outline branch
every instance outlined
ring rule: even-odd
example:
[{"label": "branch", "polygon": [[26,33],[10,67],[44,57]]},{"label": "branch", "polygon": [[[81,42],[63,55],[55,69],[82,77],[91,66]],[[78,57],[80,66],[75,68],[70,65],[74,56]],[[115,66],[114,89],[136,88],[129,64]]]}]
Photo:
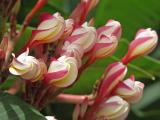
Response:
[{"label": "branch", "polygon": [[87,97],[90,105],[93,104],[93,96],[91,95],[79,95],[65,94],[61,93],[63,94],[58,95],[55,99],[56,103],[57,102],[63,103],[61,102],[65,103],[78,104],[80,104],[84,102]]}]

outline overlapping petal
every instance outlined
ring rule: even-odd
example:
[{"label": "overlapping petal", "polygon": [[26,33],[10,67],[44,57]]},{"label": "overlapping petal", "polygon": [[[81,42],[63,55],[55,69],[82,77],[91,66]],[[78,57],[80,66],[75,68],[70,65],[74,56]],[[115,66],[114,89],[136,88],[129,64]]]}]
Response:
[{"label": "overlapping petal", "polygon": [[22,77],[23,79],[30,80],[33,82],[38,80],[42,79],[44,74],[46,71],[46,66],[44,62],[40,60],[38,60],[32,56],[28,56],[29,52],[29,49],[27,49],[27,51],[23,53],[16,58],[14,54],[13,55],[13,60],[9,69],[10,73],[12,73],[14,75],[18,75]]},{"label": "overlapping petal", "polygon": [[134,80],[134,76],[132,76],[128,79],[124,80],[124,81],[119,83],[115,91],[115,94],[120,96],[127,101],[131,103],[133,103],[137,102],[142,98],[143,92],[144,84],[138,81],[136,81]]},{"label": "overlapping petal", "polygon": [[48,72],[45,76],[45,80],[49,83],[55,85],[53,86],[62,87],[66,87],[70,85],[76,80],[78,74],[78,70],[76,58],[63,56],[59,58],[60,59],[54,60],[52,61],[49,67]]},{"label": "overlapping petal", "polygon": [[127,117],[129,110],[129,104],[124,100],[120,97],[118,96],[113,96],[111,97],[99,106],[99,110],[97,110],[96,115],[96,120],[102,120],[100,119],[104,120],[102,119],[107,120],[125,120],[126,116]]}]

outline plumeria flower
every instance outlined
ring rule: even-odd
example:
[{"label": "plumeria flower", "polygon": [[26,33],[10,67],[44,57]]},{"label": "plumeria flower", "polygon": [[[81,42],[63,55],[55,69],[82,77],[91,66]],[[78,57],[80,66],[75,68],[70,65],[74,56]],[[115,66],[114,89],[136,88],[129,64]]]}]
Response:
[{"label": "plumeria flower", "polygon": [[95,44],[93,48],[91,56],[96,58],[100,58],[107,57],[113,54],[116,49],[118,45],[118,41],[116,37],[115,36],[111,36],[101,35],[101,36]]},{"label": "plumeria flower", "polygon": [[100,104],[99,108],[96,113],[95,116],[96,116],[96,120],[125,120],[126,116],[127,117],[129,110],[129,104],[124,100],[120,97],[118,96],[113,96],[111,97],[103,103]]},{"label": "plumeria flower", "polygon": [[106,23],[107,24],[97,29],[98,36],[100,39],[101,35],[111,36],[114,36],[118,39],[120,39],[122,31],[121,26],[121,25],[118,21],[112,20],[110,20]]},{"label": "plumeria flower", "polygon": [[35,57],[27,55],[29,54],[29,49],[26,50],[28,51],[26,51],[20,55],[16,58],[14,54],[12,54],[13,56],[13,60],[9,69],[10,73],[14,75],[18,75],[22,77],[23,79],[30,80],[33,82],[38,80],[42,79],[44,74],[46,71],[46,67],[45,63],[41,61],[36,59]]},{"label": "plumeria flower", "polygon": [[52,61],[49,67],[48,72],[45,76],[45,80],[50,84],[52,84],[57,87],[67,87],[74,83],[75,79],[76,80],[78,73],[78,68],[76,59],[72,57],[62,56],[61,57]]},{"label": "plumeria flower", "polygon": [[73,33],[74,25],[74,20],[72,19],[68,19],[66,20],[65,21],[65,26],[66,24],[64,31],[64,32],[61,37],[61,39],[65,39],[66,38],[70,35],[71,35],[72,31]]},{"label": "plumeria flower", "polygon": [[65,55],[71,57],[73,57],[77,60],[78,68],[81,67],[83,54],[84,54],[84,51],[81,45],[74,43],[75,44],[71,44],[67,41],[66,41],[62,49],[61,55]]},{"label": "plumeria flower", "polygon": [[87,23],[84,23],[82,26],[74,30],[70,37],[67,39],[65,40],[71,43],[72,44],[76,43],[77,44],[81,45],[83,48],[85,53],[91,50],[95,43],[97,39],[97,34],[95,28],[93,27],[88,26]]},{"label": "plumeria flower", "polygon": [[60,38],[64,31],[65,27],[65,23],[64,18],[58,13],[53,14],[55,15],[51,15],[47,13],[45,13],[41,15],[41,23],[38,25],[37,29],[32,31],[32,35],[30,40],[30,44],[34,44],[49,43],[56,41]]},{"label": "plumeria flower", "polygon": [[130,43],[128,51],[122,60],[123,63],[126,64],[132,60],[140,56],[145,55],[151,52],[156,46],[158,42],[158,37],[155,31],[150,29],[150,28],[146,29],[140,29],[137,33],[134,40]]},{"label": "plumeria flower", "polygon": [[137,102],[142,98],[143,92],[144,84],[138,81],[135,81],[134,76],[131,76],[131,77],[119,83],[115,91],[115,94],[122,97],[122,98],[131,103],[133,103]]},{"label": "plumeria flower", "polygon": [[103,99],[107,98],[111,93],[115,87],[116,87],[119,82],[123,80],[127,72],[127,67],[120,62],[116,62],[111,64],[106,68],[106,69],[101,79],[102,79],[101,84],[99,87],[98,94],[96,100],[96,101],[100,102],[98,101],[103,101]]}]

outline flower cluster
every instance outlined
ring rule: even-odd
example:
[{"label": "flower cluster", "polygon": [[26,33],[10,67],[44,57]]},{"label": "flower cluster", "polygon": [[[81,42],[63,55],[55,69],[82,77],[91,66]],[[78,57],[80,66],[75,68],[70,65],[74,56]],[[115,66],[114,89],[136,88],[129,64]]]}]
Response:
[{"label": "flower cluster", "polygon": [[[97,59],[110,57],[115,51],[118,46],[118,43],[121,37],[122,31],[121,24],[115,20],[108,20],[105,25],[98,28],[95,28],[91,19],[90,22],[85,22],[86,16],[97,4],[99,0],[81,0],[81,1],[66,21],[60,13],[56,13],[52,15],[48,13],[43,13],[40,17],[40,22],[37,28],[33,30],[30,38],[22,49],[17,53],[12,55],[12,61],[9,65],[9,71],[10,73],[19,77],[24,81],[24,99],[38,109],[42,109],[52,99],[56,100],[60,97],[64,97],[66,99],[70,99],[63,95],[58,96],[64,89],[72,86],[79,78],[84,70],[96,61]],[[140,29],[137,33],[133,41],[129,45],[128,51],[120,61],[117,61],[108,65],[101,78],[96,83],[96,87],[91,96],[91,102],[86,96],[80,103],[82,106],[75,116],[74,120],[124,120],[128,115],[130,108],[130,104],[138,102],[142,98],[144,85],[142,82],[136,81],[134,75],[132,75],[127,79],[125,78],[127,73],[127,65],[136,58],[150,53],[157,45],[158,39],[156,32],[150,28],[146,29]],[[3,41],[0,45],[0,63],[1,65],[8,55],[4,52],[8,46],[5,37]],[[54,117],[45,117],[48,119],[54,119]],[[75,98],[76,102],[80,100]]]},{"label": "flower cluster", "polygon": [[95,94],[95,99],[93,104],[91,107],[90,106],[86,112],[86,116],[80,116],[86,120],[88,119],[88,116],[94,116],[89,119],[94,119],[99,120],[103,119],[112,120],[123,120],[127,117],[129,110],[130,103],[135,103],[139,101],[142,98],[144,85],[142,82],[136,81],[133,75],[129,78],[125,80],[124,79],[127,73],[127,64],[132,60],[142,55],[149,54],[147,53],[151,52],[156,45],[158,40],[157,35],[155,32],[150,29],[142,29],[137,32],[135,39],[130,43],[127,54],[125,54],[125,55],[120,62],[115,62],[109,65],[106,69],[103,75],[99,81],[99,86],[98,84],[97,90]]}]

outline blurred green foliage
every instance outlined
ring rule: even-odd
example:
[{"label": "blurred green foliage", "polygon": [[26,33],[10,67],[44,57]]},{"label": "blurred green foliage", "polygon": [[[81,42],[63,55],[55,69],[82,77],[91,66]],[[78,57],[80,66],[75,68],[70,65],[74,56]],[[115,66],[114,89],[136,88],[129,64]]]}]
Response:
[{"label": "blurred green foliage", "polygon": [[[88,19],[94,16],[95,20],[95,26],[98,27],[105,24],[108,19],[113,19],[118,20],[122,24],[123,34],[123,38],[120,42],[118,49],[115,54],[111,57],[103,60],[99,60],[93,65],[86,70],[82,76],[79,82],[78,82],[71,88],[65,91],[65,92],[69,93],[84,94],[90,93],[93,85],[95,81],[101,76],[106,66],[113,61],[118,60],[124,55],[127,50],[127,46],[129,42],[133,39],[135,34],[137,30],[141,28],[145,28],[149,27],[155,29],[159,34],[160,30],[160,0],[100,0],[99,4],[91,13],[88,17]],[[158,101],[160,100],[160,96],[159,92],[160,88],[159,78],[160,72],[160,61],[158,60],[160,57],[159,46],[151,55],[152,57],[142,57],[132,62],[129,66],[129,74],[134,74],[135,72],[137,78],[145,83],[146,85],[144,96],[141,102],[135,105],[133,105],[132,110],[127,120],[159,120],[160,116],[160,104]],[[41,12],[47,12],[54,13],[58,11],[66,18],[68,17],[78,2],[78,0],[49,0],[48,4],[44,8],[40,10],[32,20],[30,24],[31,27],[27,30],[22,37],[16,50],[18,50],[29,38],[31,31],[32,27],[36,27],[38,23],[38,17]],[[42,112],[49,115],[54,113],[59,120],[69,120],[73,109],[73,105],[59,104],[51,104]],[[22,23],[26,15],[31,9],[35,5],[36,0],[22,0],[22,6],[20,12],[18,16],[18,24]],[[157,79],[154,81],[149,81],[153,76]]]}]

